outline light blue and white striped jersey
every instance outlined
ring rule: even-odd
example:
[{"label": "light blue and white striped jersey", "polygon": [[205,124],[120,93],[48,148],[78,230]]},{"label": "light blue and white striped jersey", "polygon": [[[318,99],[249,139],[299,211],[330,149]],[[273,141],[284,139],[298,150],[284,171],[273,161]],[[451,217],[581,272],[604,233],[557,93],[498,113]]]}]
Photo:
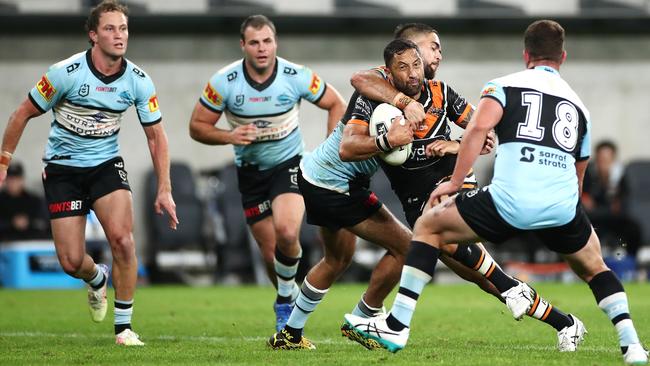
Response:
[{"label": "light blue and white striped jersey", "polygon": [[277,57],[273,74],[262,84],[255,82],[247,73],[243,59],[236,61],[220,70],[211,77],[200,98],[202,105],[211,110],[220,113],[225,111],[226,118],[233,129],[243,125],[254,124],[258,130],[257,138],[252,144],[243,146],[234,146],[236,166],[251,164],[256,165],[262,170],[269,169],[303,152],[304,145],[299,128],[299,108],[302,97],[313,103],[318,103],[326,91],[326,85],[319,76],[306,67]]},{"label": "light blue and white striped jersey", "polygon": [[46,163],[52,162],[58,164],[79,167],[92,167],[117,156],[119,152],[119,145],[117,137],[125,111],[131,106],[135,106],[140,122],[143,126],[150,126],[162,120],[154,85],[149,76],[139,67],[128,60],[124,58],[119,72],[108,76],[101,74],[92,63],[91,49],[74,55],[51,66],[29,93],[29,98],[36,108],[44,113],[51,109],[54,116],[43,160]]}]

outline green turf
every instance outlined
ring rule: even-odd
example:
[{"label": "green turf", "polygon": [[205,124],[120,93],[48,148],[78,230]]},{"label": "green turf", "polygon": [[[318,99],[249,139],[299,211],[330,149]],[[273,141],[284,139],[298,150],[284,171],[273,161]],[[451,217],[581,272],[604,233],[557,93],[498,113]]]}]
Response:
[{"label": "green turf", "polygon": [[[413,365],[417,364],[468,365],[616,365],[622,362],[614,329],[596,305],[587,285],[537,284],[537,290],[559,308],[577,314],[584,322],[589,332],[584,344],[577,353],[567,354],[555,351],[556,331],[550,327],[530,318],[515,322],[502,304],[471,285],[428,286],[422,295],[413,321],[409,343],[403,351],[393,355],[383,350],[369,351],[341,337],[339,330],[343,314],[351,310],[365,287],[358,285],[340,284],[332,289],[307,324],[306,334],[317,346],[317,351],[272,351],[265,344],[267,338],[273,334],[274,320],[272,305],[274,296],[271,288],[257,287],[218,287],[202,289],[181,287],[151,287],[138,289],[135,305],[134,327],[148,345],[143,348],[123,348],[113,345],[111,315],[101,324],[92,323],[85,307],[85,294],[84,290],[64,291],[19,291],[0,289],[0,364],[13,365],[27,364],[106,365],[150,364],[264,364],[287,365]],[[650,340],[650,285],[626,284],[634,318],[642,340]]]}]

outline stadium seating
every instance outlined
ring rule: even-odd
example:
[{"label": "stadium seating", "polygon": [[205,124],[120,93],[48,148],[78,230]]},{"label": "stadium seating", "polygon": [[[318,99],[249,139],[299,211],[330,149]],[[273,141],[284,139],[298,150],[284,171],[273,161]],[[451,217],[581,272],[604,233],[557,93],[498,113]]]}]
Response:
[{"label": "stadium seating", "polygon": [[203,235],[203,206],[196,193],[196,187],[193,175],[188,165],[172,161],[170,171],[177,216],[183,219],[176,231],[168,228],[168,217],[155,214],[153,206],[157,190],[157,180],[154,172],[150,171],[147,175],[146,198],[146,208],[148,236],[148,259],[150,278],[152,282],[181,282],[191,284],[211,283],[215,270],[216,258],[212,248],[207,247]]},{"label": "stadium seating", "polygon": [[642,244],[647,246],[650,245],[650,188],[650,161],[646,160],[637,160],[628,164],[625,169],[621,184],[622,184],[623,201],[622,203],[623,209],[629,216],[637,221],[641,227],[642,235]]}]

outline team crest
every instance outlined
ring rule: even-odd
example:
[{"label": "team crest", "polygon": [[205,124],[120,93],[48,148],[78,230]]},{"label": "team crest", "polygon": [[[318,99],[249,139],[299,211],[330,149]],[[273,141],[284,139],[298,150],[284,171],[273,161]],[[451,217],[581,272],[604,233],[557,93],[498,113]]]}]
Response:
[{"label": "team crest", "polygon": [[243,105],[244,101],[244,95],[242,94],[238,94],[240,95],[236,95],[235,100],[235,106],[240,107]]},{"label": "team crest", "polygon": [[85,97],[89,95],[89,85],[87,84],[82,84],[80,87],[78,92],[79,96],[84,97]]}]

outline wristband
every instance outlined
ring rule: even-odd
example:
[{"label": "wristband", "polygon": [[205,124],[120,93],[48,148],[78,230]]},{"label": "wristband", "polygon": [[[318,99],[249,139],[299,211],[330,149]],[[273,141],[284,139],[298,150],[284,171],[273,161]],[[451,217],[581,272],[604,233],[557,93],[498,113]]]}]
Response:
[{"label": "wristband", "polygon": [[11,160],[13,155],[10,152],[6,151],[2,151],[4,152],[0,153],[0,168],[5,169],[7,169]]},{"label": "wristband", "polygon": [[414,100],[404,94],[405,93],[400,92],[394,97],[392,104],[396,107],[402,110],[411,102]]},{"label": "wristband", "polygon": [[386,153],[390,152],[392,150],[392,146],[390,144],[388,140],[387,133],[385,133],[378,135],[375,139],[375,143],[378,149],[383,152]]}]

